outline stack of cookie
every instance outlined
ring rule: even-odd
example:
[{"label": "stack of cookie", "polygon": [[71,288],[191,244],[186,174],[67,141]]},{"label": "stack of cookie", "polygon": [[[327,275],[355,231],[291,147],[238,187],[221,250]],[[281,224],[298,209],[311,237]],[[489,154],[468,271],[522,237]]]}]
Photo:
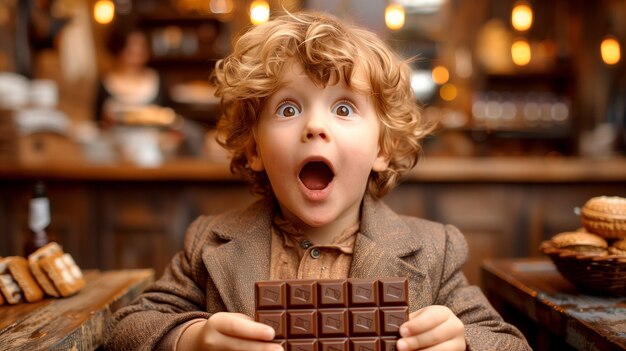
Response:
[{"label": "stack of cookie", "polygon": [[626,295],[626,198],[614,196],[600,196],[591,198],[585,203],[580,212],[582,227],[577,230],[562,232],[541,243],[540,250],[551,258],[562,275],[582,290],[595,293]]},{"label": "stack of cookie", "polygon": [[81,271],[76,264],[70,254],[63,252],[61,246],[53,242],[40,248],[26,258],[15,256],[0,258],[0,305],[5,303],[14,304],[25,302],[33,302],[41,300],[46,295],[54,297],[64,297],[72,295],[79,291],[86,284]]},{"label": "stack of cookie", "polygon": [[614,196],[600,196],[589,199],[585,204],[581,210],[581,220],[583,227],[577,231],[560,233],[551,238],[551,242],[554,247],[564,250],[568,250],[595,256],[618,255],[626,256],[626,198]]}]

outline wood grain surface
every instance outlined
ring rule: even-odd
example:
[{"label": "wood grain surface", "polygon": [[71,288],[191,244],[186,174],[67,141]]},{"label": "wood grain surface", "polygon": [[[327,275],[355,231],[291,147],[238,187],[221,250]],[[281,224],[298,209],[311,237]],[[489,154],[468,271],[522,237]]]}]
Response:
[{"label": "wood grain surface", "polygon": [[487,295],[497,305],[503,303],[514,308],[536,324],[533,328],[547,329],[577,350],[596,350],[601,351],[626,350],[626,301],[624,296],[598,296],[581,293],[557,271],[553,263],[548,258],[521,258],[519,259],[487,259],[483,265],[483,280]]},{"label": "wood grain surface", "polygon": [[150,269],[138,269],[134,270],[100,271],[85,271],[86,286],[75,295],[67,298],[47,298],[39,302],[0,306],[0,344],[4,350],[92,350],[97,348],[103,343],[106,326],[115,311],[129,303],[154,280],[154,272]]}]

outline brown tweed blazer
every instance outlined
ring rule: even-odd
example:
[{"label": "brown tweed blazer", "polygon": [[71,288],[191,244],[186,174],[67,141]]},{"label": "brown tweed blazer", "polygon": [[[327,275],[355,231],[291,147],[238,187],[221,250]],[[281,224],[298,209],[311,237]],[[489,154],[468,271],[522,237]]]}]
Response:
[{"label": "brown tweed blazer", "polygon": [[[269,279],[270,231],[275,206],[268,200],[261,200],[243,210],[235,210],[219,215],[198,217],[189,227],[184,243],[184,249],[175,256],[163,275],[132,304],[118,311],[111,326],[105,348],[113,350],[150,349],[173,349],[175,342],[175,327],[196,318],[206,318],[219,311],[238,312],[254,316],[254,281]],[[360,231],[356,240],[350,277],[363,278],[390,276],[406,276],[409,281],[409,300],[411,312],[432,304],[446,305],[465,323],[468,347],[472,350],[531,350],[522,334],[514,327],[504,322],[477,287],[469,285],[461,271],[468,254],[467,243],[456,227],[396,214],[382,202],[366,196],[363,205]]]}]

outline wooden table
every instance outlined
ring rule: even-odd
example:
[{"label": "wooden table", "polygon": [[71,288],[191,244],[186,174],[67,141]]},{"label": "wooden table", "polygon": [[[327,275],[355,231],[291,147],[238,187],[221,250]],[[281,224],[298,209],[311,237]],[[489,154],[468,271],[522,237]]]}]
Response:
[{"label": "wooden table", "polygon": [[106,326],[114,312],[129,303],[145,289],[154,279],[154,271],[150,269],[138,269],[136,270],[99,271],[85,271],[86,286],[74,296],[63,298],[47,298],[39,302],[0,306],[0,349],[5,350],[92,350],[101,346],[104,340]]},{"label": "wooden table", "polygon": [[626,296],[618,297],[604,297],[581,294],[576,291],[575,287],[562,277],[552,262],[545,258],[485,260],[482,267],[482,281],[488,298],[507,320],[519,326],[535,350],[565,350],[569,349],[588,350],[626,350]]}]

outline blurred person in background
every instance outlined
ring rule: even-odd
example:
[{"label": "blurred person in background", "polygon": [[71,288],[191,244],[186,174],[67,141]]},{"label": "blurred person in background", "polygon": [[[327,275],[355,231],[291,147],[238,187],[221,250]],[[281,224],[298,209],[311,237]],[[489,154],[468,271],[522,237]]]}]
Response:
[{"label": "blurred person in background", "polygon": [[125,124],[128,120],[130,113],[136,118],[139,111],[148,112],[142,114],[145,121],[151,120],[159,122],[159,116],[163,117],[160,112],[169,112],[164,121],[173,118],[173,113],[170,109],[164,110],[158,108],[169,105],[169,99],[165,82],[160,73],[147,65],[150,55],[149,41],[144,32],[137,28],[128,28],[120,27],[113,29],[107,44],[107,48],[114,58],[111,70],[105,73],[99,81],[95,104],[95,118],[99,125],[106,128],[116,124]]}]

